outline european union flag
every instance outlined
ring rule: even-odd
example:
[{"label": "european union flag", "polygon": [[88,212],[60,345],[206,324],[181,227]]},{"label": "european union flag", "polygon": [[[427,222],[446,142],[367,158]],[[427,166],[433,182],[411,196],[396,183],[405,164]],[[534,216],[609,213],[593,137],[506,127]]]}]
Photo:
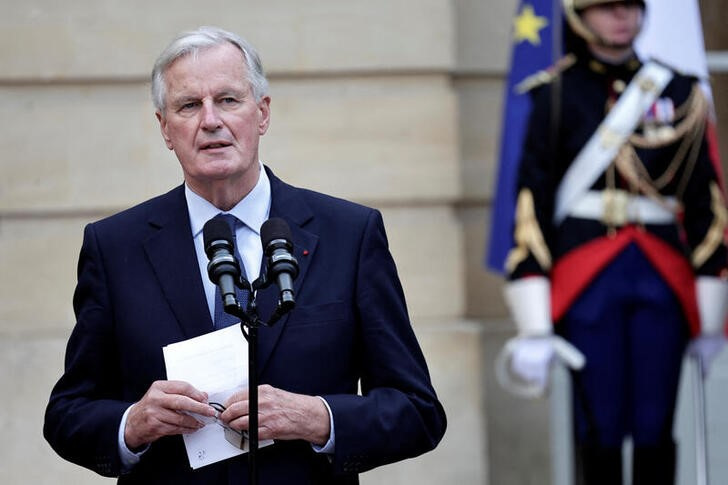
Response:
[{"label": "european union flag", "polygon": [[530,76],[551,66],[561,54],[561,26],[562,18],[559,0],[521,0],[513,24],[513,46],[510,71],[507,80],[502,128],[496,196],[494,201],[490,240],[486,264],[492,270],[502,273],[508,252],[513,245],[513,227],[515,207],[517,175],[527,123],[531,108],[530,95],[518,90],[519,84]]}]

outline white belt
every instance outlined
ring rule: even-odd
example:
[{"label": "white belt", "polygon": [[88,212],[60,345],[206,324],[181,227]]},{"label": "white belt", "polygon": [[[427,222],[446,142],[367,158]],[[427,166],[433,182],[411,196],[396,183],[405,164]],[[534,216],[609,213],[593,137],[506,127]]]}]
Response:
[{"label": "white belt", "polygon": [[603,221],[607,224],[620,226],[630,222],[653,224],[672,224],[676,222],[676,213],[679,206],[677,199],[673,197],[665,197],[659,202],[644,196],[635,196],[621,190],[612,190],[610,191],[590,191],[582,195],[569,210],[569,217]]}]

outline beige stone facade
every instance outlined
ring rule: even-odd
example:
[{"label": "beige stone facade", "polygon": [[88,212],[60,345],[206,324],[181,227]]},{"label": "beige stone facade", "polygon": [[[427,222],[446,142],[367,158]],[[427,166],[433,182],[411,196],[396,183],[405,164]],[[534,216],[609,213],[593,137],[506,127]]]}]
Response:
[{"label": "beige stone facade", "polygon": [[41,436],[43,413],[51,387],[62,371],[65,342],[74,323],[71,301],[83,225],[174,187],[182,181],[178,162],[162,143],[149,95],[148,75],[156,55],[178,31],[214,24],[241,34],[259,48],[271,82],[272,126],[262,143],[261,158],[284,180],[381,208],[414,323],[429,364],[434,384],[448,412],[449,428],[442,443],[433,453],[363,474],[362,484],[492,484],[549,483],[549,446],[531,442],[522,427],[547,428],[543,406],[518,402],[493,385],[492,361],[502,341],[511,331],[500,295],[500,278],[484,271],[481,264],[493,193],[504,74],[508,64],[510,23],[516,0],[335,0],[240,2],[213,0],[197,4],[170,0],[117,2],[30,0],[4,3],[0,23],[0,93],[2,173],[0,180],[0,388],[4,390],[0,427],[0,483],[77,484],[103,483],[108,481],[57,457]]}]

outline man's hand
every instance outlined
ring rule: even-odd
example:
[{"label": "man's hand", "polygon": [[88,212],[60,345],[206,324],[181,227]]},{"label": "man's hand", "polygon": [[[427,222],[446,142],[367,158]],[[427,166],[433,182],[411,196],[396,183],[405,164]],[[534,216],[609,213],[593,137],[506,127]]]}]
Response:
[{"label": "man's hand", "polygon": [[[258,427],[259,439],[303,440],[322,447],[328,441],[330,432],[330,424],[328,410],[322,400],[318,397],[291,393],[275,388],[269,385],[261,385],[258,389],[259,394],[258,407]],[[249,410],[248,389],[233,394],[225,403],[226,409],[220,416],[224,423],[237,430],[247,430],[249,426]]]},{"label": "man's hand", "polygon": [[125,442],[130,449],[134,449],[150,443],[164,436],[193,433],[205,425],[187,413],[195,413],[205,416],[215,416],[215,411],[207,402],[207,394],[197,390],[190,384],[180,381],[155,381],[139,402],[135,403],[128,414],[124,435]]},{"label": "man's hand", "polygon": [[551,338],[547,337],[522,337],[516,340],[511,360],[511,369],[517,376],[526,381],[545,389],[548,385],[552,363],[554,359],[555,350]]},{"label": "man's hand", "polygon": [[707,377],[714,361],[722,351],[726,344],[726,338],[721,334],[709,335],[701,334],[690,342],[687,349],[688,354],[694,356],[699,359],[700,364],[703,377]]}]

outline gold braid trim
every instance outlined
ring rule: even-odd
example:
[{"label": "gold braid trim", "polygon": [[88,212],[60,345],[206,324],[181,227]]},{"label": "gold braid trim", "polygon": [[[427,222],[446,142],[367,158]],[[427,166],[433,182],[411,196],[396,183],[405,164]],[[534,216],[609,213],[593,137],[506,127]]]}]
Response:
[{"label": "gold braid trim", "polygon": [[516,245],[509,253],[506,261],[505,268],[508,273],[512,273],[518,265],[528,257],[529,252],[533,254],[535,258],[544,271],[548,271],[551,267],[552,262],[550,253],[546,244],[535,214],[535,206],[532,192],[528,189],[522,189],[519,194],[517,202],[516,211],[515,229],[514,233]]},{"label": "gold braid trim", "polygon": [[569,53],[554,63],[551,67],[537,72],[525,78],[514,87],[515,94],[524,94],[539,86],[550,83],[563,72],[568,69],[576,63],[577,58],[573,53]]},{"label": "gold braid trim", "polygon": [[695,268],[702,266],[707,260],[723,242],[724,238],[725,230],[728,225],[728,214],[721,190],[716,182],[711,182],[710,186],[711,198],[711,206],[714,216],[713,221],[702,242],[696,248],[692,255],[692,263]]},{"label": "gold braid trim", "polygon": [[644,194],[652,198],[657,201],[661,201],[662,197],[659,192],[650,181],[643,164],[632,145],[628,143],[621,147],[615,159],[614,163],[619,173],[629,182],[630,188],[634,188],[639,192]]},{"label": "gold braid trim", "polygon": [[674,130],[663,132],[663,136],[655,139],[634,133],[629,137],[629,142],[637,148],[644,148],[648,149],[657,148],[674,143],[685,136],[689,132],[697,131],[699,125],[704,124],[709,111],[709,103],[698,84],[695,84],[688,99],[680,106],[675,108],[675,117],[682,120],[674,126]]},{"label": "gold braid trim", "polygon": [[[687,183],[691,176],[698,157],[704,134],[705,126],[709,108],[709,104],[700,87],[695,84],[687,101],[675,109],[676,119],[680,120],[674,127],[661,130],[662,135],[656,138],[635,134],[631,135],[628,142],[622,146],[614,162],[620,174],[630,183],[630,187],[662,204],[663,200],[660,190],[673,181],[679,169],[684,166],[684,171],[676,192],[677,199],[681,199]],[[672,159],[662,174],[653,180],[637,154],[635,148],[654,149],[672,144],[679,141],[680,143]]]}]

